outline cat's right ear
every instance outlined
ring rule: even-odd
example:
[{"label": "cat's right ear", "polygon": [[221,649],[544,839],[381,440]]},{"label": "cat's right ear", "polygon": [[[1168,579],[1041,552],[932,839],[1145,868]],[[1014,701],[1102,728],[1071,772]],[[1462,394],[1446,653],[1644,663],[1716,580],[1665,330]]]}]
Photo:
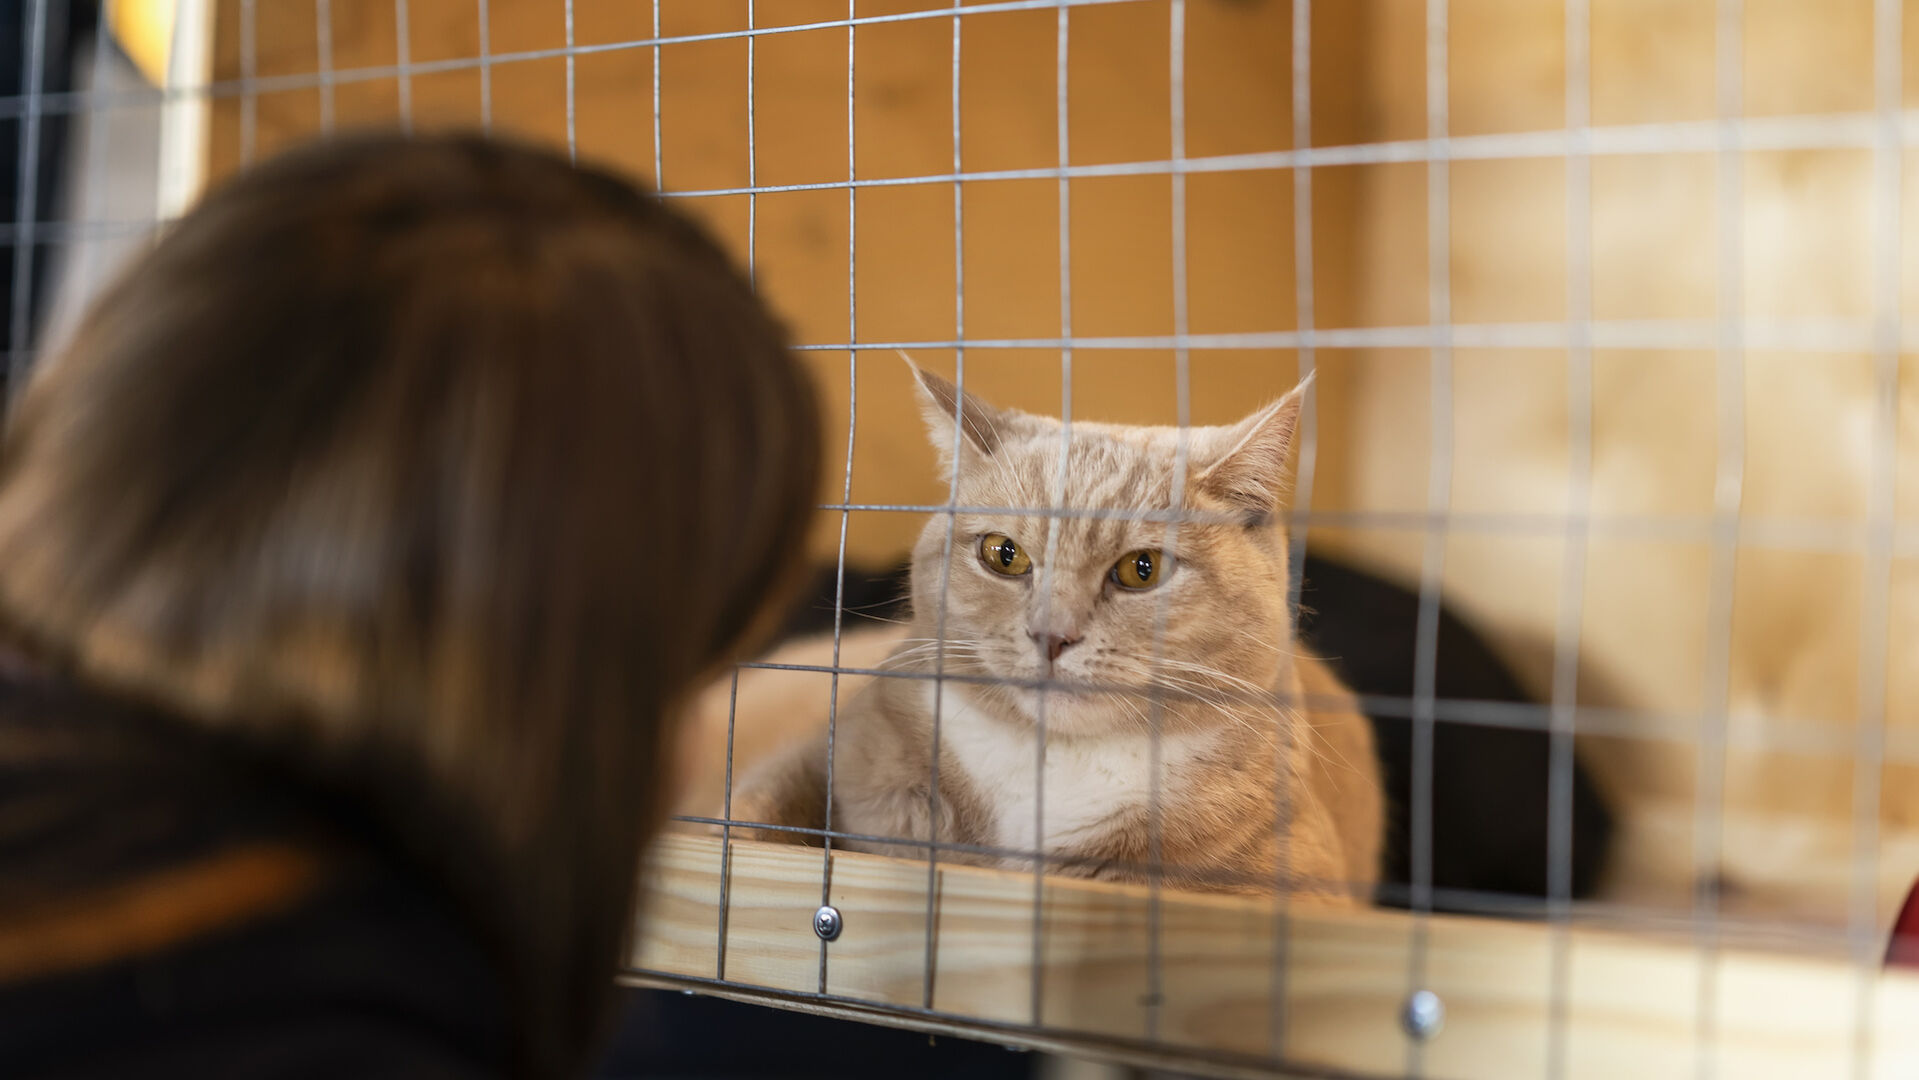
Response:
[{"label": "cat's right ear", "polygon": [[1004,413],[972,394],[963,392],[951,382],[922,368],[907,358],[905,362],[915,378],[929,438],[945,466],[951,469],[956,443],[956,419],[960,438],[966,446],[981,454],[990,455],[998,450],[1009,421]]},{"label": "cat's right ear", "polygon": [[1225,431],[1230,446],[1201,476],[1197,485],[1212,496],[1246,511],[1250,521],[1262,522],[1283,503],[1287,485],[1287,466],[1292,454],[1303,397],[1313,378],[1310,374],[1283,397]]}]

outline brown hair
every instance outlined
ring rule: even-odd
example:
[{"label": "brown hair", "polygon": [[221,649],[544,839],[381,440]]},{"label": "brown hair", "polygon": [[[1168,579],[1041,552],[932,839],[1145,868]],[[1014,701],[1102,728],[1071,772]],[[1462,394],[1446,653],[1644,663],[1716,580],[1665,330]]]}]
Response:
[{"label": "brown hair", "polygon": [[541,152],[471,137],[377,136],[302,148],[228,182],[179,223],[96,306],[72,344],[30,380],[0,444],[0,615],[15,640],[80,683],[159,705],[201,727],[231,732],[341,789],[449,886],[501,956],[522,1028],[521,1070],[546,1076],[578,1070],[607,1011],[634,898],[640,846],[660,818],[667,716],[700,676],[738,652],[801,549],[817,477],[818,423],[809,382],[742,276],[701,229],[625,183]]}]

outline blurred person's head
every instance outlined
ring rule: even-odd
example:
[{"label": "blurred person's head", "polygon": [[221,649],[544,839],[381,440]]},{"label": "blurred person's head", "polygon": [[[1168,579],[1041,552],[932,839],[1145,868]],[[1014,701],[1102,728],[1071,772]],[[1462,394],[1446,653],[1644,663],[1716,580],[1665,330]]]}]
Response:
[{"label": "blurred person's head", "polygon": [[687,690],[746,646],[801,547],[816,478],[817,422],[809,384],[742,276],[700,228],[624,183],[541,152],[471,138],[377,136],[316,146],[274,160],[213,191],[97,303],[72,342],[29,380],[0,442],[0,633],[39,665],[78,686],[160,707],[191,725],[223,733],[339,793],[448,887],[502,960],[528,1072],[577,1068],[606,1009],[636,890],[639,850],[662,816],[670,717]]}]

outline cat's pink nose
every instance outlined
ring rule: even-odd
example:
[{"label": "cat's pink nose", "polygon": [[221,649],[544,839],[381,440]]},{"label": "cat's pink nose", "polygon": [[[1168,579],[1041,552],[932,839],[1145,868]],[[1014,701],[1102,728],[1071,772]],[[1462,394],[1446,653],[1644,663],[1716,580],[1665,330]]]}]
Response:
[{"label": "cat's pink nose", "polygon": [[1031,632],[1030,635],[1036,643],[1046,654],[1049,662],[1056,662],[1065,649],[1081,640],[1081,636],[1076,634],[1070,636],[1057,633],[1049,633]]}]

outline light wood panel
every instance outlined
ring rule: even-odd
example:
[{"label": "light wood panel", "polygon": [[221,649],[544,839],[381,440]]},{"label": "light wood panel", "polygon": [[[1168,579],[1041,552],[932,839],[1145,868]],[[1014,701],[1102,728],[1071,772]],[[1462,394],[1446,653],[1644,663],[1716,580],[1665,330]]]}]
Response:
[{"label": "light wood panel", "polygon": [[[1050,878],[1041,885],[1039,964],[1034,961],[1035,878],[1028,874],[944,865],[935,878],[931,1014],[905,1018],[936,1025],[963,1016],[988,1021],[994,1039],[1025,1043],[1027,1025],[1043,1045],[1097,1044],[1110,1054],[1155,1051],[1242,1068],[1271,1063],[1277,1036],[1287,1064],[1366,1075],[1401,1075],[1411,1046],[1397,1018],[1412,981],[1417,925],[1403,913],[1290,910],[1283,919],[1274,903],[1165,891],[1156,906],[1146,889]],[[1710,960],[1681,937],[1650,938],[1592,929],[1569,930],[1561,942],[1544,926],[1437,917],[1424,924],[1424,985],[1446,1003],[1445,1027],[1423,1047],[1425,1075],[1438,1078],[1545,1076],[1552,1032],[1560,1031],[1569,1079],[1696,1077],[1703,1061],[1716,1075],[1754,1080],[1850,1075],[1891,1078],[1919,1072],[1919,980],[1861,973],[1839,961],[1728,946]],[[831,859],[831,902],[844,914],[844,933],[826,949],[825,990],[838,1009],[895,1005],[918,1011],[926,1002],[927,869],[925,863],[837,852]],[[822,857],[818,850],[737,841],[731,845],[723,975],[738,991],[812,995],[820,989],[821,944],[809,924],[821,897]],[[709,980],[720,973],[721,840],[677,834],[659,842],[634,965],[644,972]],[[1564,945],[1563,1012],[1553,1013],[1553,956]],[[1869,1020],[1862,1030],[1855,1011],[1863,987]],[[1155,917],[1160,941],[1156,962],[1148,951]],[[1862,1071],[1852,1071],[1860,1045],[1869,1046]],[[1701,999],[1701,978],[1711,978],[1711,997]]]},{"label": "light wood panel", "polygon": [[[1485,627],[1540,697],[1551,694],[1555,640],[1568,605],[1577,605],[1578,701],[1605,716],[1630,717],[1625,736],[1586,740],[1604,788],[1622,810],[1622,863],[1613,887],[1638,900],[1684,907],[1702,877],[1720,879],[1752,909],[1839,926],[1852,916],[1851,883],[1875,878],[1882,924],[1919,872],[1919,514],[1919,369],[1913,357],[1873,354],[1872,322],[1919,314],[1919,169],[1904,147],[1900,186],[1875,187],[1875,150],[1858,140],[1816,145],[1855,123],[1870,131],[1877,60],[1872,0],[1746,3],[1735,56],[1721,58],[1714,0],[1592,0],[1589,25],[1591,123],[1669,132],[1714,119],[1721,71],[1738,78],[1741,116],[1796,123],[1798,146],[1719,155],[1707,143],[1590,161],[1590,259],[1578,259],[1567,234],[1576,163],[1561,157],[1455,162],[1448,173],[1450,316],[1455,322],[1556,324],[1577,313],[1571,290],[1584,275],[1592,319],[1706,325],[1735,310],[1756,332],[1723,366],[1710,338],[1691,348],[1598,348],[1586,383],[1563,349],[1456,349],[1447,400],[1436,403],[1453,427],[1441,584],[1451,601]],[[1568,123],[1565,5],[1517,0],[1451,0],[1448,134],[1465,137],[1563,129]],[[1424,356],[1360,367],[1345,431],[1358,441],[1340,498],[1357,507],[1427,510],[1435,401]],[[1428,323],[1426,170],[1414,164],[1368,195],[1353,238],[1361,271],[1352,326]],[[1423,136],[1422,0],[1376,0],[1359,49],[1408,58],[1405,72],[1371,69],[1380,109],[1366,140]],[[1410,581],[1422,572],[1425,548],[1385,529],[1341,534],[1341,551]],[[1792,348],[1757,344],[1763,327],[1851,327],[1854,341]],[[1715,558],[1708,526],[1722,493],[1735,493],[1743,530],[1737,549]],[[1897,61],[1905,109],[1919,100],[1913,47],[1919,4],[1906,0]],[[1590,485],[1576,503],[1574,401],[1591,402]],[[1901,553],[1887,565],[1864,554],[1876,513],[1892,518]],[[1702,774],[1698,746],[1722,729],[1734,742],[1722,774]],[[1861,728],[1882,730],[1892,760],[1862,759]],[[1588,510],[1594,531],[1582,547],[1558,523]],[[1897,288],[1882,292],[1874,268],[1888,239]],[[1722,201],[1723,171],[1736,170],[1738,201]],[[1879,459],[1880,423],[1891,425],[1891,460]],[[1734,262],[1720,265],[1727,235],[1738,239]]]}]

